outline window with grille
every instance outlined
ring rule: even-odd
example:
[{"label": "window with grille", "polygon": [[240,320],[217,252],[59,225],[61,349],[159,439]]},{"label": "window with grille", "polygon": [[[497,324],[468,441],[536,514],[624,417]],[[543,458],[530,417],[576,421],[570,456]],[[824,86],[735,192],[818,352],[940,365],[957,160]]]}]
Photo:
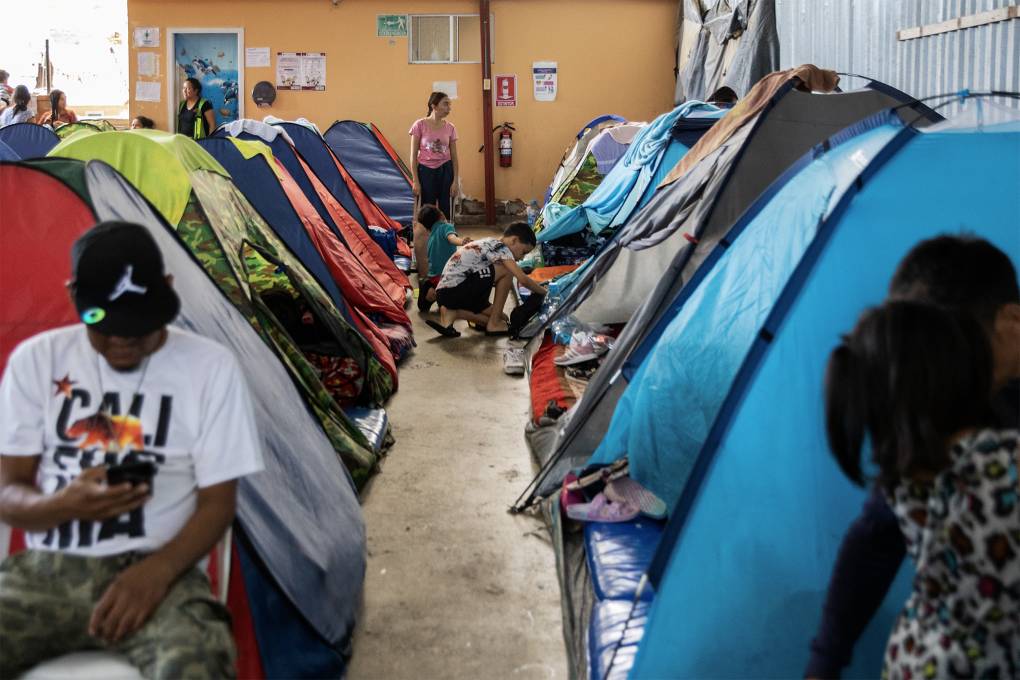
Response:
[{"label": "window with grille", "polygon": [[[480,19],[478,15],[411,15],[409,25],[409,63],[480,63],[481,55]],[[490,16],[490,45],[493,22]]]}]

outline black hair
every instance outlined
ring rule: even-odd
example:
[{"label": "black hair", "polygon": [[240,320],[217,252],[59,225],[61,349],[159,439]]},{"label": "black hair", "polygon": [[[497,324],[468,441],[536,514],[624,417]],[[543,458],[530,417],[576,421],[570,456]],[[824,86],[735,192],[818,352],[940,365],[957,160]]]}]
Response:
[{"label": "black hair", "polygon": [[506,237],[516,236],[518,240],[527,245],[534,247],[537,243],[535,234],[527,223],[518,221],[508,225],[504,231],[503,236]]},{"label": "black hair", "polygon": [[57,122],[59,100],[64,94],[63,90],[53,89],[49,95],[51,111],[51,116],[50,120],[52,124]]},{"label": "black hair", "polygon": [[139,123],[143,129],[155,129],[155,122],[150,118],[146,116],[140,115],[134,116],[134,120],[138,120]]},{"label": "black hair", "polygon": [[950,437],[964,429],[995,424],[991,404],[993,385],[993,358],[989,339],[979,323],[969,314],[956,314],[931,304],[902,300],[889,302],[865,312],[849,335],[830,354],[825,377],[825,413],[827,437],[833,455],[847,477],[861,486],[865,481],[861,466],[861,453],[866,437],[870,440],[873,461],[879,468],[878,481],[889,491],[903,479],[929,479],[947,466]]},{"label": "black hair", "polygon": [[919,243],[902,259],[890,283],[889,298],[915,300],[939,305],[955,311],[972,314],[989,330],[993,327],[997,312],[1005,304],[1020,302],[1020,289],[1015,268],[1007,255],[986,240],[971,236],[942,235]]},{"label": "black hair", "polygon": [[449,97],[446,93],[439,91],[432,91],[428,99],[427,106],[427,115],[430,115],[434,107],[438,105],[442,100]]},{"label": "black hair", "polygon": [[12,99],[15,105],[14,108],[14,112],[17,113],[27,110],[28,106],[31,101],[31,94],[26,85],[19,85],[15,88]]},{"label": "black hair", "polygon": [[195,91],[197,95],[201,95],[202,89],[202,85],[200,81],[196,78],[192,77],[185,78],[185,83],[190,83]]},{"label": "black hair", "polygon": [[422,224],[425,229],[430,231],[435,223],[440,220],[441,214],[440,210],[435,205],[427,204],[421,207],[417,215],[417,221]]},{"label": "black hair", "polygon": [[727,86],[721,86],[711,95],[709,97],[707,101],[708,103],[719,104],[726,106],[731,106],[738,101],[738,96],[734,90]]}]

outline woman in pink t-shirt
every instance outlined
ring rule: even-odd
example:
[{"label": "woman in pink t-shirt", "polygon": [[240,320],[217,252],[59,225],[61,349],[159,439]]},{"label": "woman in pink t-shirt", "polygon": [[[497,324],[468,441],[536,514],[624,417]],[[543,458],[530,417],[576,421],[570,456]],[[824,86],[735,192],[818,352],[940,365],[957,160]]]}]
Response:
[{"label": "woman in pink t-shirt", "polygon": [[[412,137],[410,166],[413,179],[413,193],[420,198],[421,205],[436,205],[447,219],[452,219],[451,198],[457,193],[458,161],[456,146],[457,134],[454,125],[446,120],[451,110],[450,98],[444,92],[431,92],[428,101],[428,116],[415,121],[408,133]],[[422,251],[429,234],[416,224],[414,238],[417,250],[420,243]],[[427,260],[423,251],[418,257],[419,265]]]}]

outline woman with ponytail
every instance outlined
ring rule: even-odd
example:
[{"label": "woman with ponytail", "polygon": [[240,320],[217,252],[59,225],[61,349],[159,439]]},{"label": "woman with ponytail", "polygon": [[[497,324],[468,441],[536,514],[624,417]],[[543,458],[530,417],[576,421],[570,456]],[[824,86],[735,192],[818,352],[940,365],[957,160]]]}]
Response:
[{"label": "woman with ponytail", "polygon": [[0,128],[17,123],[26,122],[31,120],[33,116],[29,109],[29,105],[31,101],[31,93],[25,85],[18,85],[14,91],[11,105],[0,112]]},{"label": "woman with ponytail", "polygon": [[971,316],[955,316],[931,304],[894,300],[865,313],[854,329],[830,355],[825,388],[827,436],[833,455],[846,476],[862,487],[866,479],[860,460],[867,441],[877,473],[877,482],[899,521],[907,549],[917,568],[913,591],[893,629],[886,650],[883,678],[1020,677],[1020,515],[1018,469],[1019,433],[1015,430],[996,429],[993,407],[993,355],[987,332]]}]

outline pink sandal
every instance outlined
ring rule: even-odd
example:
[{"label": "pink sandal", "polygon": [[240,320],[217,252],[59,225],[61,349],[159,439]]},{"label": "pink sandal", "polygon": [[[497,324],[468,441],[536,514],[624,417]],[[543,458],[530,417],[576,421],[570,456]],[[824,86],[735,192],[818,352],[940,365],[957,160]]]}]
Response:
[{"label": "pink sandal", "polygon": [[608,481],[604,492],[607,498],[615,502],[623,502],[639,508],[640,512],[654,519],[664,519],[668,513],[666,503],[636,481],[629,477],[625,476]]},{"label": "pink sandal", "polygon": [[639,508],[626,502],[610,502],[604,493],[598,493],[590,503],[577,503],[567,506],[566,513],[569,518],[579,521],[616,522],[626,522],[636,517],[640,512]]}]

